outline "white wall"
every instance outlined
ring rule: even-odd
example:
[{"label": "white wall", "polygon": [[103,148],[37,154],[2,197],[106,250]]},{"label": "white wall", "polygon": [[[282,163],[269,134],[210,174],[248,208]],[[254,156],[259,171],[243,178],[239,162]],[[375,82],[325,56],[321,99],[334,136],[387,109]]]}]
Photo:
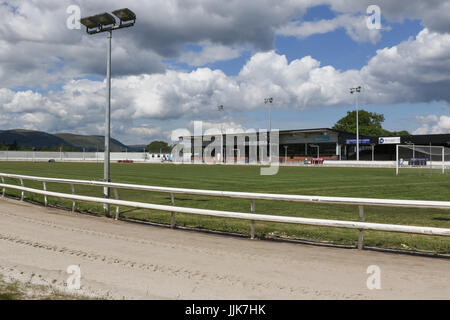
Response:
[{"label": "white wall", "polygon": [[[58,161],[88,161],[90,162],[103,161],[104,157],[104,152],[62,152],[26,151],[0,151],[0,161],[47,161],[51,159]],[[136,153],[128,152],[112,152],[110,155],[111,161],[126,160],[132,160],[135,162],[161,162],[164,156],[169,157],[169,154]]]}]

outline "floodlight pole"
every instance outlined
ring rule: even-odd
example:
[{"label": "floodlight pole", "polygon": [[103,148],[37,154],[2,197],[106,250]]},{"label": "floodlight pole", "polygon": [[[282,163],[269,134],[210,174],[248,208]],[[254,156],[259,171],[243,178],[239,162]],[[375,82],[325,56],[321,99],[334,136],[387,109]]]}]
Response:
[{"label": "floodlight pole", "polygon": [[360,160],[359,155],[360,155],[359,152],[359,118],[358,101],[358,95],[356,95],[356,133],[357,155],[357,161],[359,161]]},{"label": "floodlight pole", "polygon": [[[105,116],[105,134],[104,167],[104,182],[111,182],[110,175],[110,134],[111,102],[111,62],[112,40],[112,31],[120,29],[134,26],[136,19],[136,14],[127,8],[118,10],[112,12],[114,15],[119,18],[121,24],[117,25],[115,18],[108,13],[101,14],[80,19],[80,23],[84,25],[88,34],[92,35],[98,33],[107,32],[108,43],[107,56],[107,74],[106,78],[107,102]],[[110,198],[110,187],[104,187],[104,198],[106,199]],[[110,217],[110,205],[105,203],[104,206],[104,211],[106,216]]]},{"label": "floodlight pole", "polygon": [[[225,163],[225,157],[223,149],[224,149],[223,129],[223,123],[221,120],[221,148],[220,155],[221,157],[220,161],[221,163]],[[224,111],[224,107],[223,105],[219,105],[218,108],[219,113]]]},{"label": "floodlight pole", "polygon": [[376,160],[375,159],[374,154],[376,144],[374,143],[371,144],[372,148],[372,161]]},{"label": "floodlight pole", "polygon": [[[107,95],[107,103],[105,115],[105,140],[104,163],[104,182],[111,182],[110,175],[110,124],[111,102],[111,61],[112,39],[112,31],[108,31],[107,34],[108,41],[107,58],[107,75],[106,79]],[[106,216],[110,216],[110,204],[104,204],[104,211]],[[110,198],[110,190],[108,187],[104,187],[104,198]]]},{"label": "floodlight pole", "polygon": [[[359,119],[358,100],[358,95],[356,94],[356,150],[356,160],[358,161],[360,160],[359,153],[359,143]],[[361,91],[361,87],[359,86],[359,87],[349,89],[351,94],[357,93],[360,93]]]},{"label": "floodlight pole", "polygon": [[265,98],[264,101],[265,104],[269,103],[269,162],[272,163],[272,157],[271,148],[272,150],[271,140],[272,122],[272,116],[271,118],[272,110],[272,104],[274,99],[271,97],[269,98]]}]

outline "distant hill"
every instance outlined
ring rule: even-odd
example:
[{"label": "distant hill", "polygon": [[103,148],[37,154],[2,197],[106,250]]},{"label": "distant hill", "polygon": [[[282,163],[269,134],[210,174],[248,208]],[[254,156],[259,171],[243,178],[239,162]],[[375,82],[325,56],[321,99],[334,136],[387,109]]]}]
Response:
[{"label": "distant hill", "polygon": [[64,145],[68,147],[75,147],[61,138],[51,134],[44,132],[28,130],[17,129],[15,130],[10,130],[0,131],[0,143],[10,145],[16,142],[18,147],[25,148],[34,148],[40,149],[44,147],[51,147],[49,148],[58,147]]},{"label": "distant hill", "polygon": [[[98,151],[96,150],[103,151],[104,149],[104,136],[97,136],[95,135],[91,136],[79,135],[67,133],[58,133],[53,135],[62,139],[71,145],[72,145],[81,150],[85,149],[87,151]],[[125,151],[128,147],[119,141],[115,139],[111,138],[111,143],[110,147],[112,152],[120,152]]]},{"label": "distant hill", "polygon": [[131,152],[142,152],[145,147],[146,149],[147,145],[142,144],[144,145],[128,145],[128,151]]},{"label": "distant hill", "polygon": [[[23,148],[30,149],[34,147],[38,150],[52,148],[58,148],[62,146],[72,149],[82,151],[84,147],[86,151],[97,151],[97,146],[99,151],[104,151],[104,136],[88,136],[65,133],[51,134],[44,132],[30,130],[16,129],[14,130],[0,130],[0,144],[5,145],[11,145],[16,141],[18,148]],[[115,139],[111,139],[111,151],[116,152],[123,151],[128,147]]]}]

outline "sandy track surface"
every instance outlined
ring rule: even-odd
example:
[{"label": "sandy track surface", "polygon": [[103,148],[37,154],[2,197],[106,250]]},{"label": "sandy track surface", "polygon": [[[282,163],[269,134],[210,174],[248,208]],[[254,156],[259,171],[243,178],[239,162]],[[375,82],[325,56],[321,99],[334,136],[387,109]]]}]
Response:
[{"label": "sandy track surface", "polygon": [[[65,271],[69,265],[79,265],[81,269],[81,289],[79,294],[104,298],[125,299],[371,299],[417,299],[450,299],[450,260],[373,252],[236,238],[142,225],[83,215],[37,206],[13,200],[0,199],[0,274],[7,278],[39,284],[45,284],[61,290],[65,288],[68,275]],[[366,285],[367,269],[371,265],[378,265],[381,271],[381,290],[369,290]]]}]

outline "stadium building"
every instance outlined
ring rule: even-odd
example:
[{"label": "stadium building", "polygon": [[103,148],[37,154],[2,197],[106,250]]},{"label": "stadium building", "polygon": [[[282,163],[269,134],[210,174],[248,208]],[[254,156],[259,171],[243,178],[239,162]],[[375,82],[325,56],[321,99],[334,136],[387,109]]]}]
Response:
[{"label": "stadium building", "polygon": [[[320,158],[326,160],[356,160],[356,135],[349,133],[328,128],[317,128],[315,129],[283,130],[279,132],[279,160],[281,163],[288,162],[302,162],[308,159],[315,158]],[[432,135],[410,135],[398,137],[373,137],[360,135],[360,160],[392,161],[396,159],[396,144],[423,145],[450,147],[450,134],[434,134]],[[184,137],[180,137],[180,142],[190,145],[191,150],[190,154],[184,154],[185,161],[204,161],[205,149],[214,141],[214,137],[206,136],[201,136],[202,154],[194,148],[194,141],[201,137],[188,136]],[[234,161],[237,161],[239,157],[247,163],[249,160],[249,148],[250,140],[247,133],[235,133],[232,149],[234,150]],[[237,145],[239,136],[245,143],[245,156],[240,154],[239,146]],[[228,159],[222,159],[221,154],[212,153],[213,159],[208,159],[216,162],[226,162]],[[224,145],[222,154],[226,154],[227,137],[223,134]],[[268,138],[257,133],[258,143],[261,139],[267,139],[266,143],[268,146]],[[259,156],[259,146],[258,149],[258,162],[260,161]]]}]

